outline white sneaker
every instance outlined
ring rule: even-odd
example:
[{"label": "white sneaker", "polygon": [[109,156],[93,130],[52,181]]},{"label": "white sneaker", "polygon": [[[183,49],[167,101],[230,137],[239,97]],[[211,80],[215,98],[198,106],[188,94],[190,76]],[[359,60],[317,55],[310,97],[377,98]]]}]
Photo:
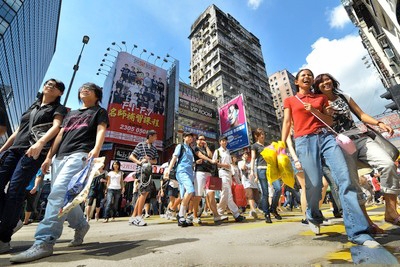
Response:
[{"label": "white sneaker", "polygon": [[42,243],[40,244],[34,244],[27,250],[19,254],[15,255],[10,258],[10,262],[17,263],[23,263],[32,261],[40,259],[46,257],[51,256],[53,253],[53,245],[51,244]]},{"label": "white sneaker", "polygon": [[133,225],[135,220],[136,220],[136,217],[129,217],[128,221],[128,225]]},{"label": "white sneaker", "polygon": [[167,210],[165,214],[166,218],[169,220],[171,220],[173,216],[173,212],[168,209]]},{"label": "white sneaker", "polygon": [[78,229],[75,229],[74,239],[68,244],[68,247],[71,247],[80,246],[83,242],[85,236],[89,230],[91,225],[87,224],[82,227]]},{"label": "white sneaker", "polygon": [[193,221],[193,223],[200,224],[201,224],[201,218],[194,218]]},{"label": "white sneaker", "polygon": [[255,219],[259,218],[258,217],[257,212],[255,210],[251,210],[249,213],[249,215]]},{"label": "white sneaker", "polygon": [[18,231],[23,227],[23,223],[20,219],[15,227],[14,227],[12,235],[13,234],[14,234]]},{"label": "white sneaker", "polygon": [[11,249],[10,242],[4,242],[0,241],[0,254],[6,253],[10,251]]},{"label": "white sneaker", "polygon": [[228,216],[223,216],[217,215],[219,216],[214,216],[214,222],[216,223],[224,221],[227,221],[228,220]]},{"label": "white sneaker", "polygon": [[368,247],[369,248],[377,248],[382,246],[376,241],[374,240],[368,240],[364,242],[363,245],[364,246]]},{"label": "white sneaker", "polygon": [[308,224],[312,232],[313,232],[317,235],[321,234],[320,233],[320,225],[318,224],[314,224],[309,221],[308,220],[309,224]]},{"label": "white sneaker", "polygon": [[147,226],[147,224],[141,216],[137,216],[135,220],[133,221],[133,225],[138,226]]}]

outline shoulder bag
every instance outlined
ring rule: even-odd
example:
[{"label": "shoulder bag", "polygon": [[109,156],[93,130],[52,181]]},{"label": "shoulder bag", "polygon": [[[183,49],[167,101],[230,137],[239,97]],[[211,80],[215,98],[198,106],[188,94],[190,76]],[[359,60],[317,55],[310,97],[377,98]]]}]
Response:
[{"label": "shoulder bag", "polygon": [[[38,109],[36,106],[30,113],[29,122],[30,143],[30,145],[34,145],[40,138],[42,138],[53,125],[53,122],[39,124],[34,126],[33,125],[34,118],[37,113]],[[46,155],[49,150],[51,146],[52,142],[47,142],[44,146],[41,152],[42,155]]]},{"label": "shoulder bag", "polygon": [[[378,131],[372,127],[367,124],[364,123],[368,131],[364,133],[376,142],[379,144],[380,148],[381,146],[393,160],[394,161],[396,161],[399,155],[399,151],[396,146],[395,146],[388,140]],[[340,97],[346,102],[350,109],[353,114],[362,122],[361,118],[354,112],[344,95],[340,94],[338,96]]]},{"label": "shoulder bag", "polygon": [[[331,127],[314,113],[312,112],[311,112],[314,116],[324,124],[335,134],[336,134],[336,142],[344,151],[350,155],[354,154],[357,150],[355,145],[354,143],[348,136],[338,133]],[[296,95],[295,97],[302,103],[304,104],[304,102]]]},{"label": "shoulder bag", "polygon": [[[218,173],[218,169],[217,164],[215,164],[212,172],[211,171],[211,175],[206,177],[206,186],[205,184],[206,189],[211,190],[222,190],[222,180],[219,176]],[[219,151],[218,149],[217,151],[218,159],[220,158]]]}]

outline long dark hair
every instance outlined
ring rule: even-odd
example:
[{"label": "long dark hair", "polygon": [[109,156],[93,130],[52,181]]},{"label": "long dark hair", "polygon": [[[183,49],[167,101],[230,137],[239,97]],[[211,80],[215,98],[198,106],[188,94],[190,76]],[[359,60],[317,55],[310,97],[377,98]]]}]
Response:
[{"label": "long dark hair", "polygon": [[[51,78],[46,81],[45,82],[43,85],[44,86],[50,81],[54,82],[57,88],[62,92],[64,92],[65,88],[65,86],[63,82],[59,80],[52,78]],[[38,101],[42,102],[43,98],[43,92],[41,92],[37,94]],[[55,103],[59,104],[61,101],[61,96],[60,96],[56,98],[54,102]]]},{"label": "long dark hair", "polygon": [[319,74],[314,80],[314,85],[313,83],[314,90],[316,94],[323,94],[319,88],[319,86],[323,81],[323,77],[325,76],[329,77],[332,81],[333,85],[333,91],[332,89],[333,94],[338,95],[342,93],[342,92],[340,89],[340,84],[331,74],[327,73],[321,73],[323,74]]},{"label": "long dark hair", "polygon": [[116,160],[116,162],[115,160],[111,166],[111,171],[114,171],[114,166],[113,168],[114,164],[117,164],[118,166],[118,171],[120,171],[121,164],[120,161]]}]

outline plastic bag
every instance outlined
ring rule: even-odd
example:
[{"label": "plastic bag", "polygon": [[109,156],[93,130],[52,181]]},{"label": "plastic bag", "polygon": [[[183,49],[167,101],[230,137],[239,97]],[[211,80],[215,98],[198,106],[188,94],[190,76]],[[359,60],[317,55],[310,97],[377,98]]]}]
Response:
[{"label": "plastic bag", "polygon": [[272,144],[268,146],[260,153],[261,155],[267,163],[268,164],[266,173],[266,177],[270,183],[274,182],[275,180],[279,179],[280,176],[278,166],[277,159],[277,155],[278,143],[274,142],[272,142]]},{"label": "plastic bag", "polygon": [[294,176],[294,172],[290,159],[286,153],[284,144],[280,144],[278,150],[277,160],[280,176],[283,182],[283,183],[292,188],[294,188],[295,183]]}]

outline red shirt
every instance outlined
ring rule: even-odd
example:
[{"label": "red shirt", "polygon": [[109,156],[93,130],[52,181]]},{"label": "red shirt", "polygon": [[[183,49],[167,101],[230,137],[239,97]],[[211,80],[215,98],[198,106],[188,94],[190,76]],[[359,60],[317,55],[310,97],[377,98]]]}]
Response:
[{"label": "red shirt", "polygon": [[[310,112],[305,109],[303,104],[294,96],[284,99],[284,108],[290,108],[294,126],[294,138],[314,133],[317,130],[326,126]],[[319,94],[313,94],[303,95],[297,92],[297,96],[305,103],[310,103],[314,108],[318,110],[322,113],[323,112],[323,108],[329,105],[328,99],[325,95]]]}]

